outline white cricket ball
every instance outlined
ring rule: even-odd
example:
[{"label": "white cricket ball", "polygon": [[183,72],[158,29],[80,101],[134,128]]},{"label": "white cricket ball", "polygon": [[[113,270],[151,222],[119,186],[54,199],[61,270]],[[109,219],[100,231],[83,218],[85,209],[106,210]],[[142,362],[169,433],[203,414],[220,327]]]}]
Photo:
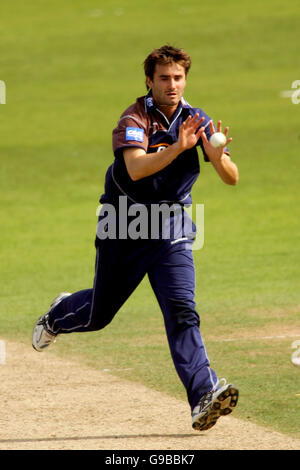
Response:
[{"label": "white cricket ball", "polygon": [[221,132],[216,132],[212,134],[209,141],[210,141],[211,145],[216,148],[224,147],[226,144],[226,140],[227,142],[226,136]]}]

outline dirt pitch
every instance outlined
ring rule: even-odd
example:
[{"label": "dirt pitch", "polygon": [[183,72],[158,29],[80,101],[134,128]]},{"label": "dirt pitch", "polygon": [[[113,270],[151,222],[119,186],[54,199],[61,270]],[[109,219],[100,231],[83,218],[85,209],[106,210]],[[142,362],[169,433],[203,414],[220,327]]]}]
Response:
[{"label": "dirt pitch", "polygon": [[125,380],[120,379],[103,371],[99,371],[64,361],[49,353],[37,353],[29,346],[6,341],[6,363],[0,365],[1,382],[0,391],[0,450],[154,450],[300,450],[300,440],[236,419],[233,415],[221,418],[211,430],[201,433],[193,432],[187,403]]}]

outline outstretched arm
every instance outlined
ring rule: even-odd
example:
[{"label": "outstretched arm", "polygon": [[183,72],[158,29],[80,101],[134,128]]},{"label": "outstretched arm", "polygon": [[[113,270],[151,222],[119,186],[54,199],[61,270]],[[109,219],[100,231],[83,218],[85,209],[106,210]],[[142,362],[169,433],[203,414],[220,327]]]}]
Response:
[{"label": "outstretched arm", "polygon": [[[237,185],[239,177],[238,169],[236,165],[226,153],[224,153],[224,149],[232,140],[232,138],[227,138],[229,127],[224,128],[224,133],[227,139],[224,147],[218,148],[213,147],[210,143],[205,133],[204,128],[200,129],[204,149],[209,159],[213,165],[215,169],[223,181],[228,184],[233,185]],[[216,132],[212,121],[209,123],[211,135]],[[217,128],[217,132],[222,132],[222,121],[218,121]]]}]

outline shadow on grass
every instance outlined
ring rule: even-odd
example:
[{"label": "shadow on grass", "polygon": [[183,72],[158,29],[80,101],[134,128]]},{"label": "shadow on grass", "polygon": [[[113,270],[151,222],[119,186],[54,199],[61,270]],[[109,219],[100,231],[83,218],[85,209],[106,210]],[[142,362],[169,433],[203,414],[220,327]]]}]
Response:
[{"label": "shadow on grass", "polygon": [[202,435],[200,434],[193,433],[189,434],[135,434],[113,435],[84,436],[64,437],[54,437],[32,438],[22,438],[0,439],[0,443],[18,443],[41,442],[45,441],[48,442],[71,441],[91,440],[114,439],[128,439],[151,438],[176,438],[180,439],[185,438],[192,438],[197,437]]}]

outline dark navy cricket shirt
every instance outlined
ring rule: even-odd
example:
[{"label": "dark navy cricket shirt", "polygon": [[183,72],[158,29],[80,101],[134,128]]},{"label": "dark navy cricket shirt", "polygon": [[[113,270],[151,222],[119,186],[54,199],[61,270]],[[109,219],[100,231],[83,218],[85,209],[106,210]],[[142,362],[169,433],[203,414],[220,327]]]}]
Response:
[{"label": "dark navy cricket shirt", "polygon": [[205,127],[205,131],[208,138],[210,137],[209,121],[211,120],[201,109],[192,107],[182,98],[170,122],[157,107],[152,99],[151,90],[146,96],[141,97],[122,114],[117,126],[113,131],[113,148],[115,159],[107,171],[105,183],[105,192],[100,199],[100,203],[118,203],[118,196],[127,196],[129,203],[139,203],[148,204],[165,203],[192,204],[191,193],[192,187],[200,173],[200,167],[197,146],[201,147],[205,161],[209,161],[202,144],[201,137],[196,146],[183,152],[166,167],[154,174],[135,181],[131,179],[127,171],[123,155],[123,149],[127,147],[140,147],[147,153],[158,152],[177,141],[180,127],[190,114],[192,117],[197,113],[206,119],[200,125]]}]

